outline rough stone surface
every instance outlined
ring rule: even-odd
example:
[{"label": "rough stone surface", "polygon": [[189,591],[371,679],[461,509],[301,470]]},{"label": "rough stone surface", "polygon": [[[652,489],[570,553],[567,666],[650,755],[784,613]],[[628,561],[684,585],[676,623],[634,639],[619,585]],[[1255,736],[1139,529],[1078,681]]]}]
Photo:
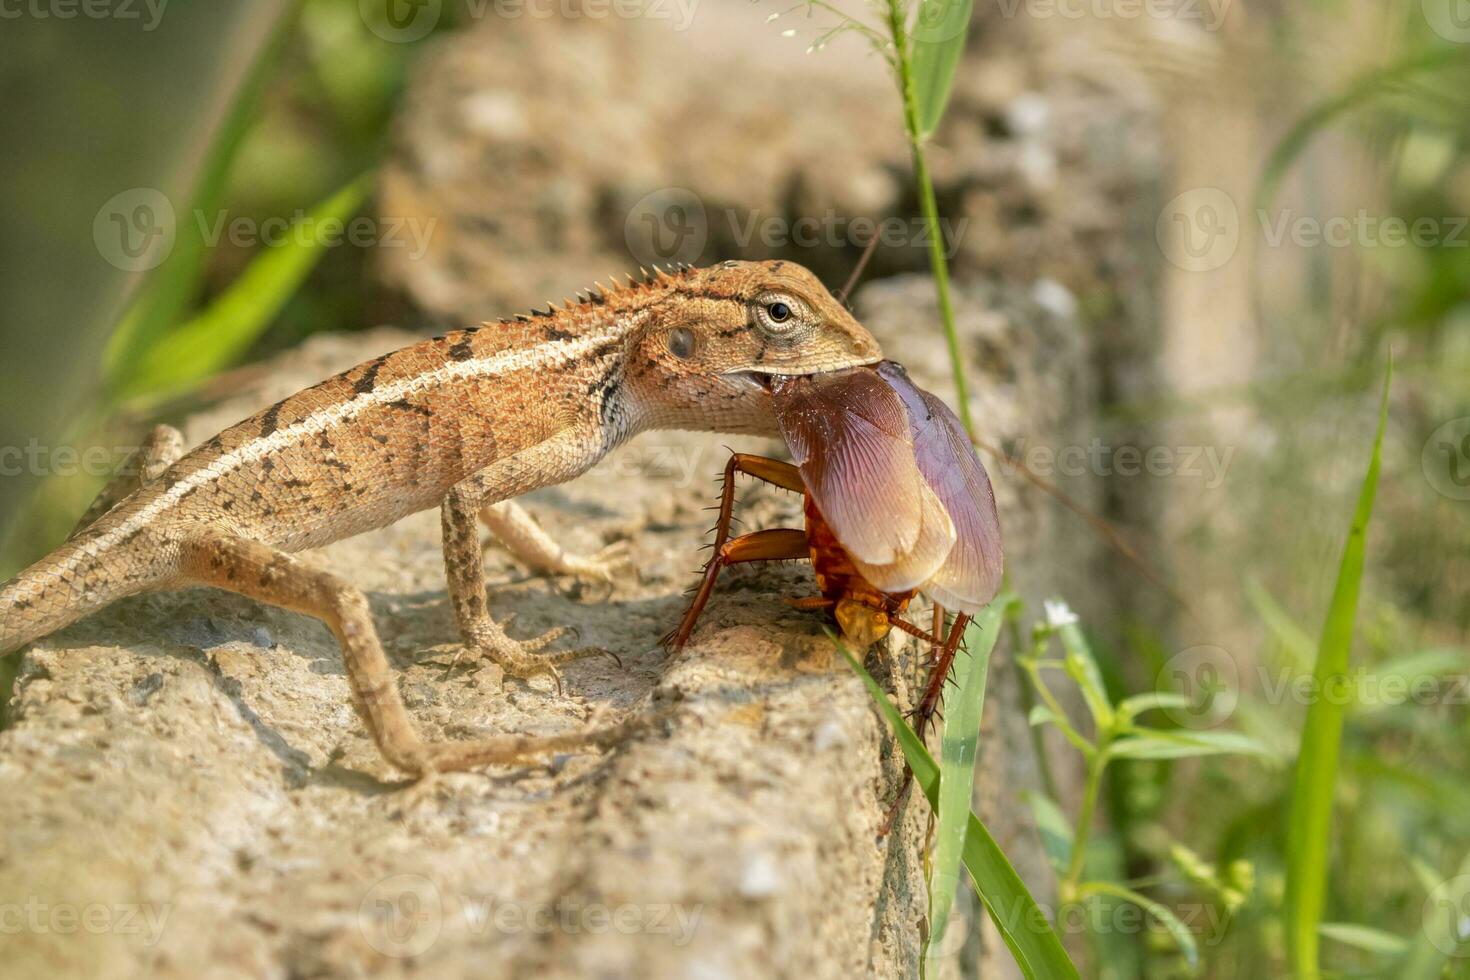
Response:
[{"label": "rough stone surface", "polygon": [[[526,308],[642,263],[781,257],[801,262],[836,285],[845,279],[876,229],[880,233],[870,277],[928,270],[928,258],[895,85],[886,64],[857,33],[845,33],[818,51],[805,50],[836,22],[829,14],[738,0],[700,0],[689,18],[486,18],[441,41],[419,66],[378,187],[381,212],[433,225],[429,250],[382,249],[382,276],[413,313],[456,324],[483,318],[486,310]],[[1155,316],[1153,223],[1162,163],[1155,104],[1118,59],[1079,50],[1074,35],[989,8],[979,9],[948,112],[928,151],[954,274],[1024,284],[1051,279],[1066,287],[1100,327],[1130,343]]]},{"label": "rough stone surface", "polygon": [[[566,622],[625,661],[572,664],[563,698],[542,682],[502,684],[494,667],[446,672],[441,648],[453,640],[433,513],[308,556],[366,588],[412,713],[428,736],[453,738],[494,731],[550,732],[670,706],[673,720],[604,755],[565,756],[546,766],[444,777],[432,793],[406,792],[378,758],[349,706],[337,648],[325,628],[312,620],[207,590],[136,598],[75,626],[25,653],[10,728],[0,735],[0,902],[28,917],[5,941],[6,972],[19,976],[305,976],[796,977],[915,976],[925,901],[920,853],[928,807],[912,802],[889,839],[875,837],[900,772],[883,722],[812,616],[783,607],[780,596],[810,594],[809,572],[800,564],[753,569],[728,577],[684,658],[669,661],[655,644],[680,614],[726,440],[711,436],[647,434],[579,481],[533,495],[528,503],[552,531],[583,551],[626,537],[637,569],[607,590],[530,577],[491,547],[491,608],[523,636]],[[995,383],[978,386],[977,403],[1002,437],[1067,416],[1087,395],[1071,385],[1084,354],[1073,323],[1052,320],[1027,298],[968,289],[959,296],[967,350]],[[406,339],[386,330],[354,338],[321,338],[257,375],[258,383],[186,424],[196,442],[256,406]],[[1044,583],[1088,548],[1015,494],[1011,479],[995,471],[1013,571]],[[870,287],[863,305],[888,349],[907,355],[919,381],[945,392],[936,332],[909,333],[925,306],[921,279]],[[992,764],[1007,771],[991,824],[1024,870],[1036,848],[1030,829],[1005,811],[1029,776],[1024,728],[1008,695],[987,710],[998,731]],[[795,496],[756,488],[741,510],[750,524],[792,523],[799,515]],[[898,660],[869,663],[907,704],[916,650],[897,646]]]}]

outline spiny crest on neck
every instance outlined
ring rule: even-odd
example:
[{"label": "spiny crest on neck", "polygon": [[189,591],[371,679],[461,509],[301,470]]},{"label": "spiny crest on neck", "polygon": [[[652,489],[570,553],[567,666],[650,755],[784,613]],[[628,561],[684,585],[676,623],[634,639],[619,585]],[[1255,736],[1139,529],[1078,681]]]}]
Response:
[{"label": "spiny crest on neck", "polygon": [[677,263],[666,266],[640,267],[639,276],[625,275],[626,283],[620,282],[616,272],[610,278],[611,286],[605,286],[598,280],[593,286],[578,292],[571,298],[564,298],[560,304],[548,300],[544,310],[532,308],[529,312],[501,318],[500,323],[528,322],[560,315],[564,313],[599,308],[614,299],[622,299],[646,293],[668,283],[690,279],[697,271],[696,267],[687,263]]}]

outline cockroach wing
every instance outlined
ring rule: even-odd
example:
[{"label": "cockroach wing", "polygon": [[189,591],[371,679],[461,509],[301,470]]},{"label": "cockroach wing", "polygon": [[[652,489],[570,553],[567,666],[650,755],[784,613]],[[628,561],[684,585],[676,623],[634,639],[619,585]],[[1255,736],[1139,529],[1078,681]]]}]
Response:
[{"label": "cockroach wing", "polygon": [[1001,530],[990,481],[960,420],[939,398],[913,384],[901,366],[886,361],[877,366],[877,373],[900,396],[913,427],[914,448],[919,470],[943,504],[957,531],[957,541],[940,568],[920,588],[926,596],[950,609],[974,615],[999,591],[1003,569]]},{"label": "cockroach wing", "polygon": [[894,592],[915,588],[939,570],[955,541],[955,527],[939,498],[922,475],[914,453],[913,428],[898,394],[868,367],[830,373],[777,379],[773,384],[775,416],[815,504],[858,569],[877,589]]}]

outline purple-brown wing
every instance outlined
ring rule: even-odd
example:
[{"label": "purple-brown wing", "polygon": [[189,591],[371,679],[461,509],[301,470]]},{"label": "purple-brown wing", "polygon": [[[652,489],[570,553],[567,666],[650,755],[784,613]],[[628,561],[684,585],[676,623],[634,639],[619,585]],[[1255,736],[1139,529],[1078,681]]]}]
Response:
[{"label": "purple-brown wing", "polygon": [[915,454],[914,430],[899,394],[868,367],[824,374],[776,379],[773,384],[775,416],[814,502],[860,572],[879,590],[897,592],[918,587],[939,571],[955,542],[955,527],[939,497],[925,479]]},{"label": "purple-brown wing", "polygon": [[885,361],[878,365],[875,372],[901,399],[911,424],[915,454],[921,474],[940,499],[956,529],[956,543],[941,566],[920,588],[928,597],[950,609],[975,614],[993,598],[1000,586],[1004,564],[1000,525],[990,481],[959,418],[935,396],[914,384],[900,365]]}]

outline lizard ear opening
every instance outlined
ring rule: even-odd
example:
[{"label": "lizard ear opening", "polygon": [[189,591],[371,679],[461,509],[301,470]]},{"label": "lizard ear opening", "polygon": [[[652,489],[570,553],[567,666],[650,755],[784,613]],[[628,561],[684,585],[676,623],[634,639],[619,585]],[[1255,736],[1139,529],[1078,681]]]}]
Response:
[{"label": "lizard ear opening", "polygon": [[688,360],[692,358],[696,352],[697,346],[697,338],[693,331],[686,328],[677,328],[667,332],[666,341],[669,350],[677,359]]}]

